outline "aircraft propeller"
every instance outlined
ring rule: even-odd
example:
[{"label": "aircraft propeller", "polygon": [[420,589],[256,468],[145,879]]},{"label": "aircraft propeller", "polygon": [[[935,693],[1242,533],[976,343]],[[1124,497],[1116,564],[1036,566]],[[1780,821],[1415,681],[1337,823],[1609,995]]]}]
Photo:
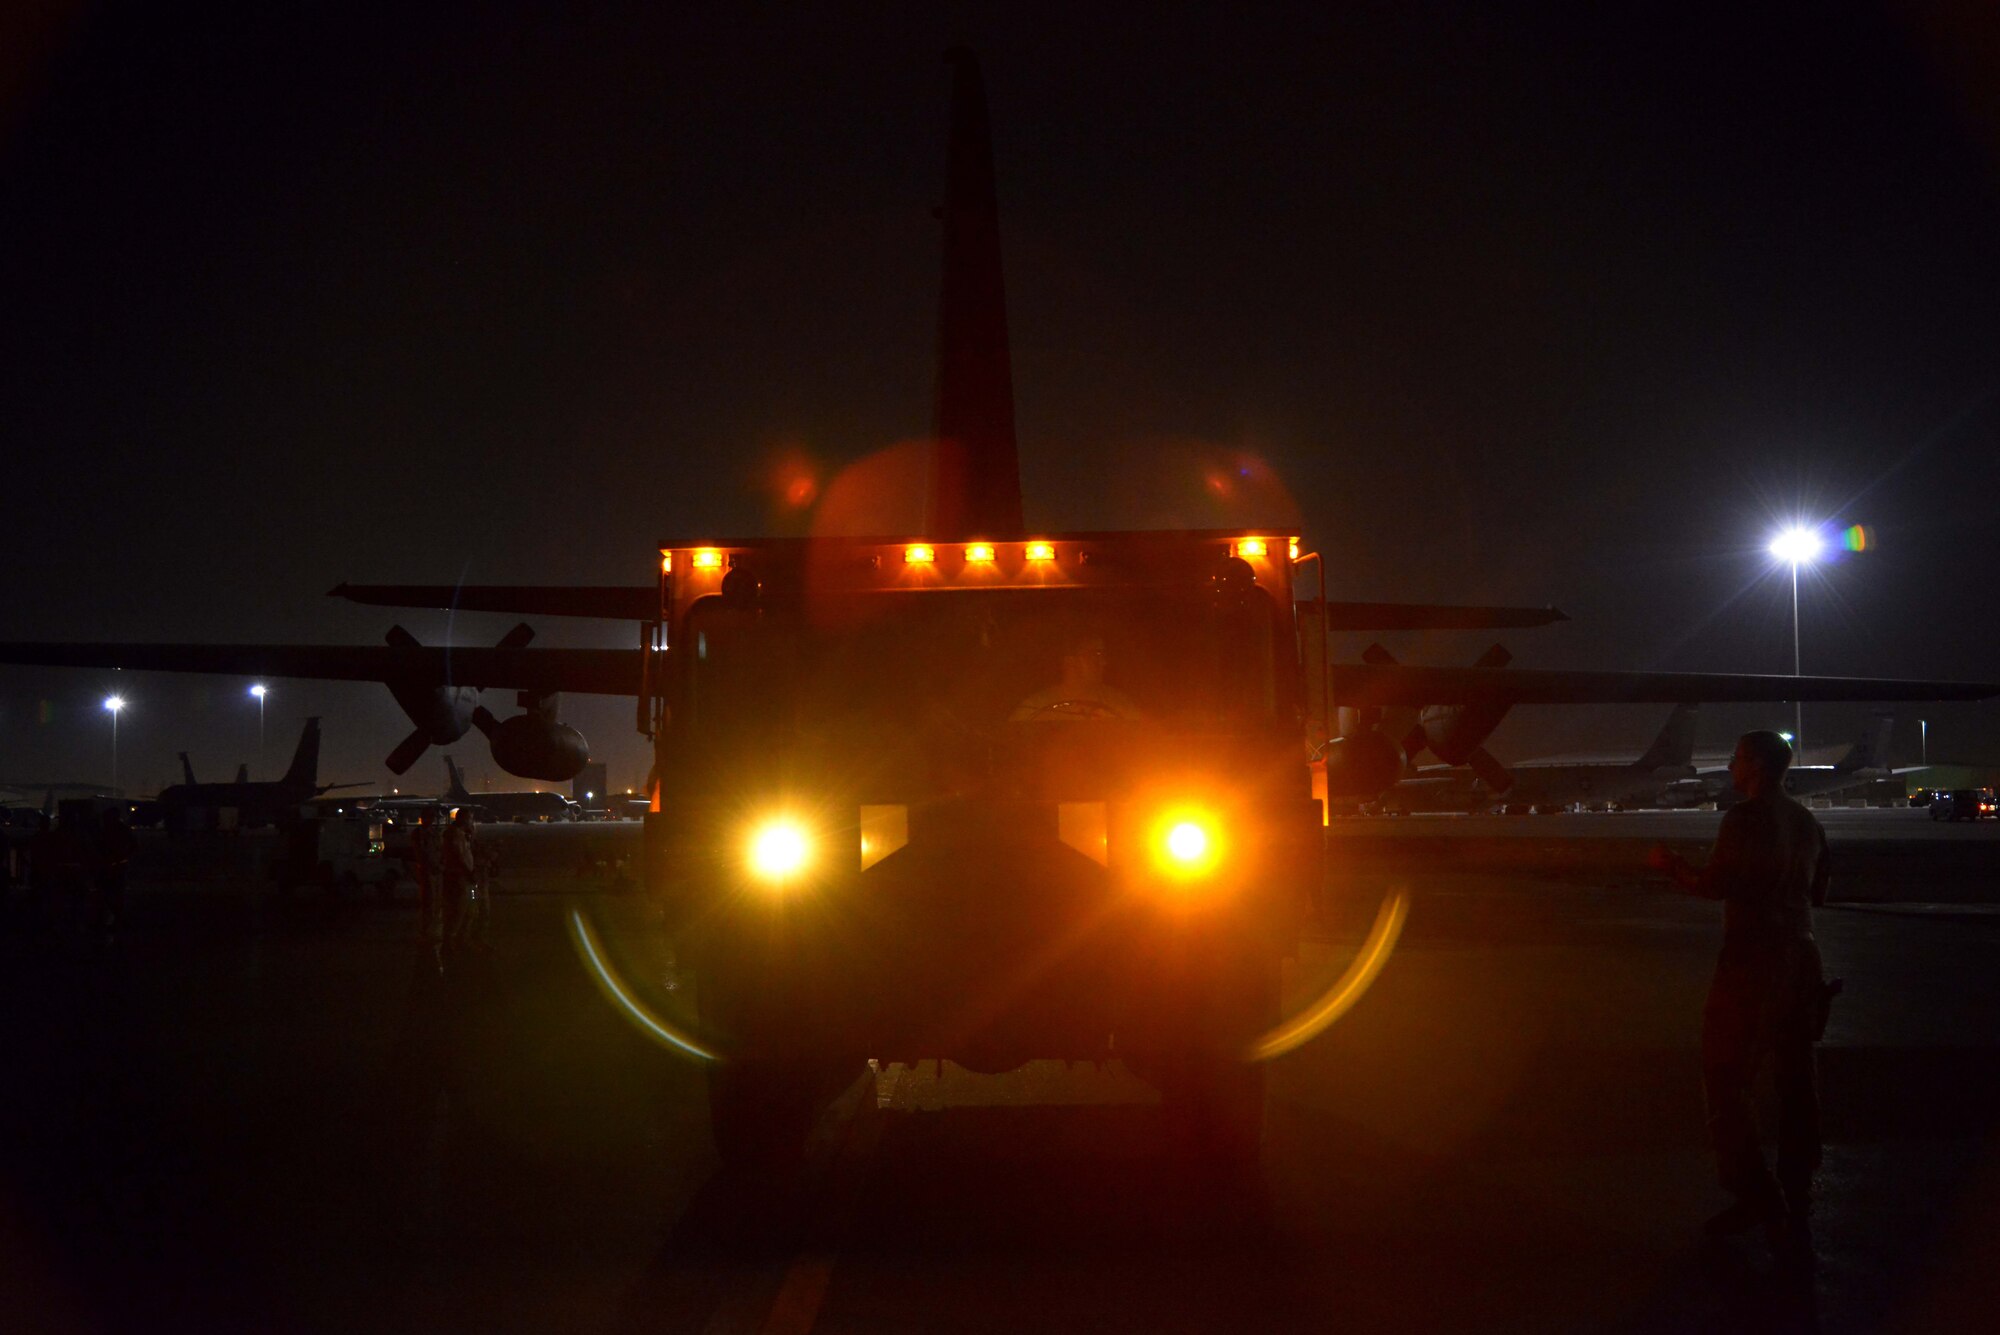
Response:
[{"label": "aircraft propeller", "polygon": [[[385,760],[386,767],[398,775],[406,772],[433,746],[449,745],[460,739],[473,724],[478,688],[457,685],[414,667],[384,680],[395,700],[415,726],[412,731],[395,747]],[[391,649],[415,657],[422,644],[401,625],[393,625],[383,638]],[[496,648],[523,649],[534,639],[534,630],[525,623],[519,623],[498,641]]]}]

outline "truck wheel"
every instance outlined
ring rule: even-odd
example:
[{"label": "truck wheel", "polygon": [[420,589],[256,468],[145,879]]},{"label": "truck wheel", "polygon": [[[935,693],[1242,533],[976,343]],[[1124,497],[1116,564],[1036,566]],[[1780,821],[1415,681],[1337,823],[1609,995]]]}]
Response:
[{"label": "truck wheel", "polygon": [[718,1063],[706,1071],[712,1140],[725,1168],[775,1175],[792,1173],[802,1164],[806,1139],[816,1118],[815,1085],[808,1071],[786,1063],[756,1060]]}]

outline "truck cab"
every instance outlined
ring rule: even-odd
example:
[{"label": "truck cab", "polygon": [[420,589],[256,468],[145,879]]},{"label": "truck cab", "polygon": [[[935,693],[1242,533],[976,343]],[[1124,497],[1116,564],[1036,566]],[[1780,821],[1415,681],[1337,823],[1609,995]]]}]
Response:
[{"label": "truck cab", "polygon": [[1262,1111],[1262,1075],[1243,1053],[1276,1020],[1278,964],[1293,948],[1320,874],[1322,816],[1309,773],[1287,536],[1208,533],[1077,534],[1001,543],[817,539],[661,547],[662,621],[649,682],[658,789],[646,821],[647,875],[693,977],[704,1041],[722,1057],[709,1070],[714,1133],[725,1159],[772,1158],[801,1143],[818,1102],[869,1060],[949,1059],[976,1070],[1005,1071],[1034,1058],[1122,1059],[1161,1093],[1202,1147],[1231,1154],[1253,1153]]}]

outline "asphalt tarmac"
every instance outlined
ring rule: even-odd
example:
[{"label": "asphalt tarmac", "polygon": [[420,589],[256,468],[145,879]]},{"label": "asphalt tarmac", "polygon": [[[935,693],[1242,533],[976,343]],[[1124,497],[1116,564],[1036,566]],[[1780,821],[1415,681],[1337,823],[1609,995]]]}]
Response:
[{"label": "asphalt tarmac", "polygon": [[[1385,892],[1407,889],[1411,916],[1388,966],[1362,1001],[1316,1041],[1275,1061],[1264,1179],[1256,1190],[1188,1180],[1172,1166],[1151,1092],[1120,1069],[1043,1064],[1001,1077],[900,1065],[860,1077],[822,1121],[805,1180],[785,1187],[721,1174],[708,1147],[701,1073],[610,1006],[578,958],[567,916],[584,908],[631,973],[659,987],[673,975],[638,899],[570,869],[572,831],[520,833],[495,912],[494,952],[443,980],[415,943],[409,903],[280,896],[244,878],[136,886],[126,925],[110,945],[93,942],[65,905],[40,931],[10,902],[0,947],[0,1328],[13,1330],[1117,1331],[1300,1330],[1985,1330],[2000,1307],[2000,894],[2000,826],[1944,830],[1915,813],[1831,813],[1843,901],[1818,919],[1829,972],[1848,980],[1822,1052],[1829,1149],[1809,1274],[1774,1269],[1760,1242],[1703,1243],[1699,1222],[1722,1204],[1704,1154],[1695,1038],[1718,929],[1715,907],[1667,894],[1631,860],[1651,839],[1705,840],[1713,813],[1526,819],[1527,836],[1430,817],[1336,829],[1326,920],[1290,979],[1301,999],[1341,972]],[[1455,862],[1431,845],[1462,839]]]}]

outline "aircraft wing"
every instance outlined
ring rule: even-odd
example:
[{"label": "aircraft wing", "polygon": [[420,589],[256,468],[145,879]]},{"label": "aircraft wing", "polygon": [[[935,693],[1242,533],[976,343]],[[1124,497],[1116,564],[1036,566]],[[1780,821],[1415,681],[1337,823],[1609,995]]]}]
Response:
[{"label": "aircraft wing", "polygon": [[1471,667],[1434,667],[1387,663],[1330,665],[1333,699],[1344,706],[1508,705],[1565,703],[1909,701],[1978,700],[2000,695],[2000,684],[1848,677],[1646,672],[1603,672]]},{"label": "aircraft wing", "polygon": [[1569,620],[1565,613],[1553,607],[1520,607],[1342,601],[1313,599],[1298,599],[1297,606],[1306,616],[1323,615],[1327,631],[1532,628]]},{"label": "aircraft wing", "polygon": [[[531,616],[574,616],[636,621],[656,620],[660,614],[658,589],[652,586],[413,585],[365,585],[342,583],[329,591],[329,595],[372,606],[451,609]],[[1306,615],[1323,616],[1328,631],[1531,628],[1568,620],[1568,616],[1556,608],[1305,600],[1297,604]]]},{"label": "aircraft wing", "polygon": [[367,605],[509,613],[518,615],[591,617],[635,621],[657,620],[660,615],[660,593],[655,586],[409,585],[360,585],[343,583],[330,590],[328,595]]},{"label": "aircraft wing", "polygon": [[459,686],[633,696],[639,689],[641,651],[620,649],[306,645],[218,645],[0,642],[0,663],[379,682],[417,677]]}]

